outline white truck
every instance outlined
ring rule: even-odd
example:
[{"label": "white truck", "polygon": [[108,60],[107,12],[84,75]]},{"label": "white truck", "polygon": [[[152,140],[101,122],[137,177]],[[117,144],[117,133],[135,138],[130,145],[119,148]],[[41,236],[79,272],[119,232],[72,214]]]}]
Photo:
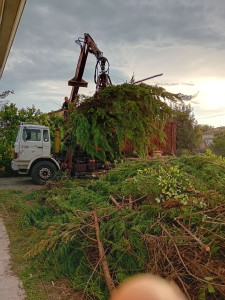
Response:
[{"label": "white truck", "polygon": [[50,132],[48,127],[35,124],[21,123],[18,132],[16,141],[14,146],[15,152],[15,159],[11,162],[11,166],[14,171],[18,171],[19,174],[27,174],[31,175],[33,181],[37,184],[42,184],[51,179],[55,176],[56,172],[60,169],[60,165],[58,161],[51,155],[51,147]]}]

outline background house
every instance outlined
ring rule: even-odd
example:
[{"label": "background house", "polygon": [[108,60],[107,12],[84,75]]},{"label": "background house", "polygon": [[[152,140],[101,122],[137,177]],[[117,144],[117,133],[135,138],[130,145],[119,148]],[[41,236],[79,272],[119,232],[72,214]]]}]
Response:
[{"label": "background house", "polygon": [[202,135],[202,139],[207,147],[211,145],[212,145],[215,133],[216,132],[220,131],[225,130],[225,126],[221,126],[223,127],[218,127],[205,132]]}]

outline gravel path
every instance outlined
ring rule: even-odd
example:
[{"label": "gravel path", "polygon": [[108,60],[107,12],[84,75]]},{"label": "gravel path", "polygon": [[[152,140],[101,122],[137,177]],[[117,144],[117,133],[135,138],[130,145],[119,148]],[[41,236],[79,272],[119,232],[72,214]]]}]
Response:
[{"label": "gravel path", "polygon": [[1,216],[0,218],[0,299],[9,300],[21,300],[25,299],[25,294],[22,283],[17,277],[13,275],[10,269],[10,258],[8,249],[9,245],[9,239],[4,225]]},{"label": "gravel path", "polygon": [[21,190],[26,192],[30,192],[34,190],[38,190],[43,189],[43,186],[39,185],[35,185],[30,177],[24,176],[21,176],[17,177],[8,177],[0,178],[0,190],[8,190],[12,189],[17,190]]}]

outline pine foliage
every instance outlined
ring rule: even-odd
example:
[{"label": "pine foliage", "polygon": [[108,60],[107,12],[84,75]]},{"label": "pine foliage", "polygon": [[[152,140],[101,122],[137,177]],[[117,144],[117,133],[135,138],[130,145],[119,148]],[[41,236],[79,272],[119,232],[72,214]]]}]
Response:
[{"label": "pine foliage", "polygon": [[[82,291],[85,297],[96,299],[107,299],[109,295],[102,269],[92,215],[93,210],[97,212],[100,229],[100,238],[104,248],[111,277],[116,285],[133,274],[149,272],[173,279],[190,299],[197,299],[199,294],[204,295],[206,300],[211,291],[216,299],[223,299],[225,292],[225,283],[224,279],[225,263],[223,254],[225,229],[224,220],[225,182],[225,164],[223,160],[208,153],[206,155],[172,158],[160,161],[156,160],[129,161],[120,165],[101,179],[87,182],[77,181],[59,189],[54,187],[48,191],[46,197],[36,200],[33,205],[26,208],[22,217],[32,232],[32,240],[35,227],[36,243],[26,255],[44,278],[51,280],[64,277],[69,278],[74,289]],[[119,210],[110,199],[112,195],[120,207]],[[211,278],[209,283],[207,278]]]},{"label": "pine foliage", "polygon": [[76,106],[72,108],[71,119],[72,127],[71,131],[73,136],[73,143],[81,146],[91,156],[104,160],[108,157],[113,158],[121,157],[126,141],[129,142],[136,153],[141,156],[147,155],[148,147],[154,148],[152,141],[154,137],[163,142],[164,138],[163,127],[165,123],[171,116],[171,109],[166,102],[173,102],[182,101],[181,96],[166,92],[163,88],[155,86],[151,86],[144,84],[137,85],[131,84],[121,84],[123,85],[112,86],[105,88],[97,95],[90,98],[86,98],[80,103],[76,103]]}]

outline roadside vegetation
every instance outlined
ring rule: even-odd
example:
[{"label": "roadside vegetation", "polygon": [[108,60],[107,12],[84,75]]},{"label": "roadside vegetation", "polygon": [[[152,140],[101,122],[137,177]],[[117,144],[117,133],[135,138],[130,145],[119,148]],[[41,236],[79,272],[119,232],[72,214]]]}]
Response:
[{"label": "roadside vegetation", "polygon": [[43,299],[34,296],[37,291],[33,285],[36,280],[41,284],[43,295],[50,292],[50,286],[59,280],[65,280],[73,288],[80,299],[107,299],[112,289],[129,276],[139,273],[150,272],[175,281],[180,287],[189,299],[225,299],[225,242],[225,211],[224,207],[225,197],[225,160],[209,151],[205,155],[186,156],[149,160],[126,161],[98,179],[85,180],[59,181],[49,183],[46,189],[26,195],[15,192],[7,192],[0,196],[4,207],[3,212],[12,242],[11,247],[17,266],[17,271],[24,281],[29,299]]}]

